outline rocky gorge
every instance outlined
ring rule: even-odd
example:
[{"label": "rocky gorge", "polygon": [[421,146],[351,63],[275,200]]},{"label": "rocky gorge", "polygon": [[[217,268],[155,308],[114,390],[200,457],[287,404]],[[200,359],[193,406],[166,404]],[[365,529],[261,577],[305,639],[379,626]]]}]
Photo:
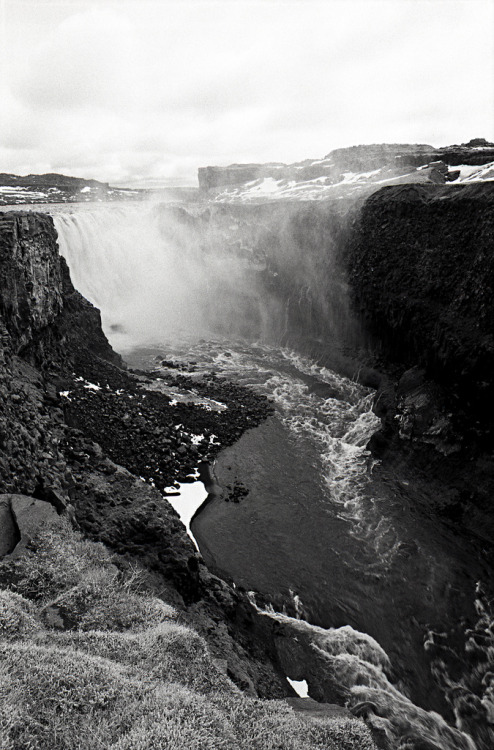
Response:
[{"label": "rocky gorge", "polygon": [[[190,481],[197,466],[211,462],[242,436],[254,436],[257,425],[268,432],[273,406],[264,396],[209,372],[195,372],[193,349],[186,367],[162,355],[154,370],[128,369],[102,333],[99,312],[73,288],[66,262],[59,256],[53,218],[43,213],[9,212],[0,214],[0,301],[2,348],[1,372],[0,477],[2,524],[0,580],[4,589],[18,594],[15,563],[54,517],[66,517],[85,539],[105,545],[121,578],[137,567],[147,593],[176,608],[181,622],[204,638],[215,671],[249,696],[277,700],[294,694],[286,678],[308,681],[310,694],[325,707],[328,734],[321,747],[436,748],[490,748],[492,733],[489,591],[483,592],[483,611],[467,625],[465,642],[443,643],[437,633],[429,639],[431,667],[440,681],[446,679],[440,663],[449,663],[449,720],[432,729],[428,711],[396,698],[381,703],[377,691],[372,701],[362,687],[370,677],[356,677],[353,691],[338,681],[336,640],[345,641],[346,660],[358,654],[390,677],[383,690],[393,695],[393,671],[385,653],[371,637],[336,627],[332,631],[299,621],[295,609],[273,612],[209,571],[166,498],[175,483]],[[207,201],[195,206],[163,206],[153,209],[162,234],[180,251],[240,257],[248,284],[239,291],[230,273],[207,278],[215,297],[236,314],[225,318],[213,305],[204,311],[209,324],[223,334],[263,336],[303,350],[375,391],[374,410],[382,425],[368,443],[380,477],[395,472],[419,488],[415,513],[431,517],[474,546],[483,566],[492,566],[492,391],[493,321],[492,282],[492,182],[458,184],[426,179],[337,200],[239,203]],[[80,614],[67,598],[51,596],[37,615],[45,642],[80,631]],[[249,487],[249,476],[240,476],[230,495],[241,502]],[[424,158],[415,151],[406,162],[420,167]],[[225,410],[204,409],[206,401],[223,404]],[[170,389],[188,396],[174,405]],[[333,728],[344,722],[346,740]],[[364,717],[374,736],[372,741],[359,717]],[[349,705],[341,713],[326,704]],[[324,398],[338,397],[325,385]],[[302,716],[317,709],[304,703]],[[449,160],[464,165],[464,153]]]}]

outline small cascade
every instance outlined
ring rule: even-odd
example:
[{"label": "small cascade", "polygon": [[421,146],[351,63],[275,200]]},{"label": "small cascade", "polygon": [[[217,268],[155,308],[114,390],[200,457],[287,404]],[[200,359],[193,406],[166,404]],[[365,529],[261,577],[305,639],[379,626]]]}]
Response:
[{"label": "small cascade", "polygon": [[428,747],[440,750],[479,750],[468,733],[451,727],[438,713],[424,710],[413,704],[403,691],[391,681],[392,666],[386,653],[373,638],[348,626],[325,629],[311,625],[300,619],[295,619],[269,609],[257,609],[261,613],[277,622],[283,636],[277,647],[282,667],[289,678],[295,675],[296,681],[306,680],[310,694],[314,673],[325,673],[324,688],[325,700],[336,697],[345,700],[346,704],[355,715],[363,717],[372,729],[381,737],[386,737],[389,747],[411,750],[417,748]]}]

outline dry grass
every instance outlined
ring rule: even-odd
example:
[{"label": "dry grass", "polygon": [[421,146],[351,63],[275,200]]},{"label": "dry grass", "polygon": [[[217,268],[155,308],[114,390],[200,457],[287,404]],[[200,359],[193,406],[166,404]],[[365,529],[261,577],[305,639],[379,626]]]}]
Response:
[{"label": "dry grass", "polygon": [[32,539],[25,553],[20,558],[13,561],[7,559],[0,561],[0,581],[9,588],[27,598],[40,602],[44,602],[57,596],[83,581],[92,574],[102,576],[106,571],[110,575],[115,573],[110,552],[100,543],[88,542],[72,529],[68,520],[60,518],[56,524],[44,528],[42,532]]},{"label": "dry grass", "polygon": [[48,528],[35,539],[27,553],[15,562],[0,562],[0,579],[8,588],[0,591],[0,749],[10,750],[375,750],[366,726],[358,720],[304,720],[282,702],[253,700],[245,697],[214,665],[205,642],[195,631],[179,623],[174,608],[135,589],[133,580],[123,580],[104,545],[85,541],[64,522],[57,528]]},{"label": "dry grass", "polygon": [[4,590],[0,589],[0,638],[16,639],[25,637],[40,629],[41,626],[36,616],[36,609],[33,604],[20,595],[8,590]]}]

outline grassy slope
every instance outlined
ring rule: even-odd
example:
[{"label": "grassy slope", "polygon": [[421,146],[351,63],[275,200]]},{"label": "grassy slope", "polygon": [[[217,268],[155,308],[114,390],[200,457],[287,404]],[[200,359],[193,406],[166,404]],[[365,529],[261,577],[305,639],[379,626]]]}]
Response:
[{"label": "grassy slope", "polygon": [[0,561],[0,746],[2,750],[93,750],[105,748],[113,750],[147,750],[163,748],[178,750],[374,750],[374,745],[363,722],[350,719],[302,719],[281,701],[263,701],[246,698],[212,661],[205,642],[171,606],[143,591],[137,575],[122,576],[104,545],[84,540],[63,520],[39,533],[22,557]]}]

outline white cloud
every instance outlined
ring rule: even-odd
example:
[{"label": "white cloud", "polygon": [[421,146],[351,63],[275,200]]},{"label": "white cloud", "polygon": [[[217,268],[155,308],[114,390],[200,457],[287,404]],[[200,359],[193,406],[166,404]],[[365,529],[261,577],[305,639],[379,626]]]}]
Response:
[{"label": "white cloud", "polygon": [[102,0],[96,5],[84,0],[54,4],[30,0],[7,0],[4,95],[0,97],[0,171],[34,171],[33,165],[115,181],[151,177],[194,182],[197,166],[235,161],[292,160],[326,154],[331,148],[365,142],[417,141],[437,144],[493,136],[492,94],[494,41],[486,31],[494,19],[490,0],[238,0],[119,3]]}]

